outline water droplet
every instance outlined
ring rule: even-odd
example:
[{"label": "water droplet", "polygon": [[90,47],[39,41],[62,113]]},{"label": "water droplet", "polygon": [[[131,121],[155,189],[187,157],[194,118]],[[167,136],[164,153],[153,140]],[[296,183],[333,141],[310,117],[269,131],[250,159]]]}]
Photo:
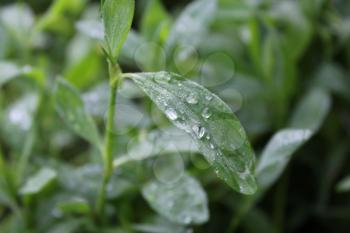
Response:
[{"label": "water droplet", "polygon": [[180,87],[184,86],[181,84],[183,83],[181,83],[176,84]]},{"label": "water droplet", "polygon": [[198,102],[198,101],[195,95],[193,93],[189,95],[186,99],[187,103],[192,104],[197,104]]},{"label": "water droplet", "polygon": [[208,119],[212,114],[209,109],[210,108],[206,108],[202,111],[202,115],[201,113],[202,117],[204,117],[206,119]]},{"label": "water droplet", "polygon": [[210,148],[213,149],[215,148],[214,144],[210,143]]},{"label": "water droplet", "polygon": [[169,73],[165,72],[159,72],[154,78],[155,81],[159,83],[166,83],[170,81],[171,79],[171,75]]},{"label": "water droplet", "polygon": [[206,98],[206,100],[210,101],[214,98],[210,95],[208,95],[204,98]]},{"label": "water droplet", "polygon": [[216,168],[215,172],[218,176],[219,172]]},{"label": "water droplet", "polygon": [[171,108],[169,108],[165,110],[165,113],[170,120],[175,120],[179,117],[178,116],[175,110]]},{"label": "water droplet", "polygon": [[210,140],[210,136],[209,133],[206,137],[207,140]]},{"label": "water droplet", "polygon": [[195,125],[191,127],[193,128],[192,129],[198,139],[204,138],[202,137],[204,136],[206,132],[205,128],[199,125]]}]

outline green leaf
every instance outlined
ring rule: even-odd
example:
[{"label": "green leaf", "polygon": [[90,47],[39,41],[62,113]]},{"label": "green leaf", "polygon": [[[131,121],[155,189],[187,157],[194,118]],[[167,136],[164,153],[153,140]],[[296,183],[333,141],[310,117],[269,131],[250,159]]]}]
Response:
[{"label": "green leaf", "polygon": [[346,177],[339,182],[336,187],[337,191],[340,192],[346,192],[350,191],[350,176],[348,176]]},{"label": "green leaf", "polygon": [[186,233],[193,232],[188,228],[182,225],[177,224],[170,221],[160,216],[156,216],[152,218],[150,219],[152,220],[145,222],[147,223],[135,224],[133,226],[133,230],[134,228],[137,232],[150,233],[156,233],[154,232],[161,233]]},{"label": "green leaf", "polygon": [[312,89],[302,100],[295,111],[288,128],[282,129],[275,134],[269,142],[262,153],[261,157],[257,166],[257,176],[260,187],[265,190],[271,186],[278,178],[281,175],[295,151],[297,150],[310,139],[312,135],[316,133],[330,109],[331,102],[330,97],[327,92],[325,92],[319,89]]},{"label": "green leaf", "polygon": [[167,38],[169,31],[169,27],[171,19],[170,17],[164,8],[160,0],[153,0],[149,1],[142,18],[141,23],[141,31],[143,36],[147,39],[151,41],[163,42]]},{"label": "green leaf", "polygon": [[84,107],[84,103],[76,89],[63,79],[59,79],[56,84],[56,87],[54,91],[54,96],[57,110],[59,114],[70,128],[76,133],[88,141],[92,144],[99,147],[100,143],[100,139],[98,131],[96,126],[94,122],[90,116],[86,111]]},{"label": "green leaf", "polygon": [[193,2],[185,8],[174,24],[169,36],[167,43],[167,47],[173,48],[177,45],[190,46],[196,47],[206,37],[211,22],[214,20],[217,7],[217,0],[198,0]]},{"label": "green leaf", "polygon": [[4,62],[0,62],[0,87],[4,84],[22,73],[22,69],[14,63],[3,61]]},{"label": "green leaf", "polygon": [[175,74],[166,72],[158,72],[156,73],[150,73],[130,74],[126,75],[133,79],[138,86],[149,96],[166,115],[172,121],[174,125],[190,134],[196,143],[202,153],[213,167],[218,176],[234,189],[245,194],[253,194],[257,189],[254,176],[255,162],[255,157],[244,130],[239,121],[234,115],[229,107],[218,97],[203,87],[189,80],[184,80],[179,76]]},{"label": "green leaf", "polygon": [[118,56],[120,52],[122,46],[126,39],[131,26],[134,13],[135,4],[134,0],[106,0],[103,5],[102,10],[102,15],[104,23],[105,33],[105,43],[107,47],[106,49],[110,57],[111,57],[115,60]]},{"label": "green leaf", "polygon": [[58,203],[56,207],[57,207],[57,209],[63,213],[85,214],[88,214],[90,211],[90,207],[88,201],[83,198],[78,197]]},{"label": "green leaf", "polygon": [[49,168],[43,168],[39,170],[36,174],[29,178],[22,188],[20,189],[20,193],[24,195],[36,194],[43,190],[49,183],[56,179],[57,175],[55,171]]},{"label": "green leaf", "polygon": [[8,32],[9,36],[22,46],[28,46],[28,38],[31,34],[34,23],[34,15],[30,8],[25,4],[13,4],[0,9],[0,21],[4,26],[4,27]]},{"label": "green leaf", "polygon": [[142,188],[142,194],[154,210],[155,210],[160,214],[172,221],[177,223],[186,225],[191,224],[200,224],[205,222],[209,219],[209,214],[207,204],[207,197],[205,192],[198,182],[192,177],[186,174],[184,174],[175,184],[166,184],[155,180],[148,183]]},{"label": "green leaf", "polygon": [[130,147],[127,154],[119,157],[115,159],[113,163],[115,167],[119,166],[131,161],[137,161],[146,159],[163,154],[168,154],[186,152],[198,152],[197,148],[190,137],[182,131],[175,128],[167,128],[169,129],[156,130],[151,132],[145,137],[143,137],[132,145]]}]

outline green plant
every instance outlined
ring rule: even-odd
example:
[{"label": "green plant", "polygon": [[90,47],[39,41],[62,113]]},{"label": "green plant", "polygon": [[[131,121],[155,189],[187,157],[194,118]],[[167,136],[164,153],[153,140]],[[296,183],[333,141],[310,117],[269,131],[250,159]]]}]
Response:
[{"label": "green plant", "polygon": [[310,1],[274,0],[253,1],[227,0],[196,0],[184,5],[181,1],[139,0],[105,0],[101,1],[73,0],[43,1],[43,7],[31,0],[25,3],[0,4],[0,232],[12,233],[25,232],[63,233],[86,232],[151,232],[155,233],[216,232],[292,232],[317,231],[318,225],[339,232],[347,232],[349,179],[347,171],[349,98],[350,83],[347,79],[350,57],[347,12],[350,8],[345,1],[314,0]]}]

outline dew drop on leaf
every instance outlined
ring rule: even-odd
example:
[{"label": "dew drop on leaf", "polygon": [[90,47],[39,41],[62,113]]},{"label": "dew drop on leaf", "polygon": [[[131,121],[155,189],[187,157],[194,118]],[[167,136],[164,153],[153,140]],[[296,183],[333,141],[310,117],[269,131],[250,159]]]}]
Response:
[{"label": "dew drop on leaf", "polygon": [[186,99],[187,103],[192,104],[197,104],[198,102],[198,101],[195,95],[193,94],[189,94],[191,95],[188,95]]},{"label": "dew drop on leaf", "polygon": [[159,83],[167,83],[171,80],[171,76],[166,72],[160,72],[156,77],[155,75],[154,80]]},{"label": "dew drop on leaf", "polygon": [[209,109],[210,108],[206,108],[202,111],[202,115],[201,113],[202,117],[204,117],[206,119],[210,118],[210,117],[212,114]]},{"label": "dew drop on leaf", "polygon": [[178,116],[175,110],[171,108],[169,108],[165,110],[165,113],[170,120],[175,120],[179,117]]},{"label": "dew drop on leaf", "polygon": [[202,137],[204,136],[206,132],[205,128],[199,125],[195,125],[191,127],[193,128],[192,129],[198,139],[204,138]]}]

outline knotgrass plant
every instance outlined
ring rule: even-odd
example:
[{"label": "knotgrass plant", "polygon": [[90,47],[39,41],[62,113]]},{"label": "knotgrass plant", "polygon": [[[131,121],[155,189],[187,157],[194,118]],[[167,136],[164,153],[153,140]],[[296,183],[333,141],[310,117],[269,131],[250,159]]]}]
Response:
[{"label": "knotgrass plant", "polygon": [[[349,191],[349,177],[337,183],[337,178],[346,175],[346,154],[349,150],[347,120],[339,120],[348,116],[349,83],[346,77],[350,59],[348,21],[344,15],[349,7],[346,2],[314,1],[260,1],[196,0],[185,5],[173,2],[165,6],[163,1],[106,0],[96,3],[83,0],[55,0],[45,10],[33,1],[0,5],[0,140],[0,232],[16,233],[21,232],[152,232],[156,233],[215,232],[294,232],[318,229],[312,218],[338,232],[348,232],[347,214],[330,198],[337,195],[332,186],[339,192]],[[336,219],[337,225],[323,223],[323,218]],[[313,200],[306,199],[311,191]],[[316,193],[309,187],[318,187]]]}]

